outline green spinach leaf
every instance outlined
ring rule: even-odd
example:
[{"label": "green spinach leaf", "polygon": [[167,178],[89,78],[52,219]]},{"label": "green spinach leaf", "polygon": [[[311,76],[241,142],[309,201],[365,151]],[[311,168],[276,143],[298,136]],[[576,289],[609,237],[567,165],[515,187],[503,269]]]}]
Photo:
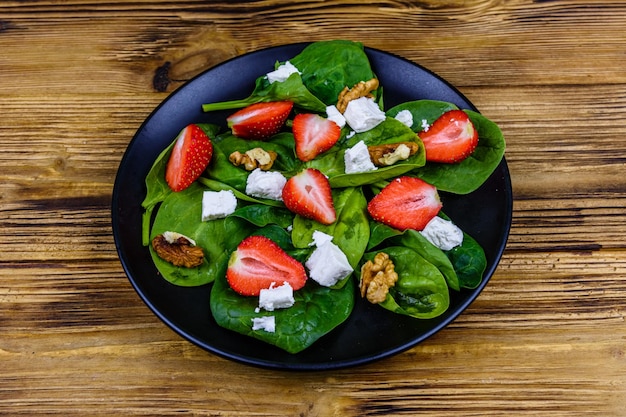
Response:
[{"label": "green spinach leaf", "polygon": [[410,112],[412,116],[413,122],[410,128],[416,133],[422,132],[425,123],[429,126],[444,113],[450,110],[458,109],[458,107],[452,103],[434,100],[415,100],[417,101],[404,102],[386,111],[387,116],[395,118],[401,111],[406,110]]},{"label": "green spinach leaf", "polygon": [[413,250],[430,263],[437,267],[444,277],[449,287],[454,290],[460,291],[460,283],[454,266],[443,251],[429,242],[422,234],[415,230],[407,230],[402,235],[390,239],[390,244],[395,244],[405,246]]},{"label": "green spinach leaf", "polygon": [[[339,93],[346,87],[352,88],[356,83],[369,80],[375,77],[368,58],[361,43],[344,40],[333,40],[311,43],[301,53],[289,60],[302,74],[302,81],[307,88],[326,105],[332,105],[337,103]],[[378,92],[374,92],[375,97]]]},{"label": "green spinach leaf", "polygon": [[[338,144],[317,158],[309,162],[307,166],[318,169],[328,176],[331,186],[335,188],[346,187],[351,187],[375,183],[379,181],[395,177],[424,166],[425,162],[425,154],[422,142],[412,130],[394,118],[387,118],[384,122],[369,131],[355,134],[349,138],[344,135]],[[403,142],[416,142],[419,146],[419,150],[407,160],[398,162],[390,166],[379,168],[375,170],[363,173],[345,174],[344,154],[346,150],[361,141],[369,146],[388,144]]]},{"label": "green spinach leaf", "polygon": [[230,252],[235,249],[238,244],[254,230],[246,220],[236,217],[206,221],[201,221],[202,205],[202,195],[205,189],[195,182],[188,189],[175,193],[170,193],[160,206],[154,221],[151,234],[151,239],[157,235],[169,231],[180,233],[194,240],[198,246],[202,248],[205,254],[205,261],[201,266],[194,268],[177,267],[170,263],[160,258],[150,246],[150,251],[155,265],[164,279],[178,286],[197,286],[209,283],[225,273]]},{"label": "green spinach leaf", "polygon": [[[271,312],[256,312],[258,305],[258,297],[244,297],[234,292],[229,286],[224,275],[216,279],[213,285],[210,296],[210,306],[213,317],[220,326],[263,341],[276,346],[290,353],[297,353],[305,349],[346,320],[352,311],[354,305],[355,291],[354,283],[350,281],[340,289],[333,289],[320,286],[311,280],[304,287],[294,293],[295,304],[287,309],[276,310]],[[253,318],[263,316],[274,316],[276,325],[275,333],[262,330],[252,330],[252,322]]]},{"label": "green spinach leaf", "polygon": [[230,133],[221,134],[214,145],[214,153],[212,161],[207,170],[208,175],[210,179],[224,183],[243,193],[245,191],[247,179],[249,172],[242,167],[235,166],[230,162],[229,157],[233,152],[237,151],[244,153],[249,150],[259,147],[267,151],[274,151],[278,155],[271,170],[277,170],[287,174],[296,172],[302,164],[295,156],[293,134],[284,132],[274,136],[267,141],[256,141],[243,139],[235,136]]},{"label": "green spinach leaf", "polygon": [[270,83],[265,75],[256,79],[254,91],[247,98],[223,102],[203,104],[202,108],[204,112],[242,108],[252,104],[260,102],[283,101],[292,101],[298,107],[316,112],[325,112],[327,106],[306,88],[300,75],[296,73],[289,76],[285,81]]},{"label": "green spinach leaf", "polygon": [[[145,210],[142,219],[142,242],[145,247],[149,244],[150,225],[152,218],[154,208],[168,196],[172,192],[165,180],[166,167],[173,147],[176,141],[175,137],[171,144],[163,150],[156,159],[153,164],[145,179],[146,191],[146,195],[142,203],[142,208]],[[216,137],[219,131],[219,126],[211,124],[197,124],[208,136],[212,140]]]},{"label": "green spinach leaf", "polygon": [[450,260],[455,270],[458,277],[459,283],[462,288],[475,289],[482,281],[483,275],[487,265],[486,257],[483,249],[477,241],[468,234],[464,232],[463,242],[460,246],[456,247],[449,251],[444,252]]},{"label": "green spinach leaf", "polygon": [[[439,270],[413,250],[407,247],[398,247],[390,246],[384,250],[390,257],[395,266],[395,270],[398,275],[398,280],[394,287],[390,288],[389,292],[385,301],[378,305],[396,313],[423,319],[436,317],[445,312],[449,306],[450,302],[448,288],[445,279]],[[372,260],[376,253],[365,254],[364,260]]]},{"label": "green spinach leaf", "polygon": [[[428,162],[422,167],[413,171],[412,174],[435,186],[440,190],[458,194],[468,194],[480,187],[495,170],[503,158],[505,149],[505,139],[499,127],[494,123],[479,113],[469,110],[465,110],[478,132],[479,140],[476,150],[467,158],[459,163],[453,164],[436,163]],[[454,104],[429,100],[419,100],[401,104],[389,110],[388,115],[396,115],[402,110],[409,110],[413,116],[413,122],[412,129],[417,132],[422,131],[421,120],[426,120],[429,125],[446,111],[454,109]]]}]

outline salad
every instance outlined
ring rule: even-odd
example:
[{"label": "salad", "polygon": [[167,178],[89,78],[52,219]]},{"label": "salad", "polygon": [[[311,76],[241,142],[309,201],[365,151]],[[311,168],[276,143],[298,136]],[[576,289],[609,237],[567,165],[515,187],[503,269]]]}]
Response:
[{"label": "salad", "polygon": [[291,353],[301,352],[346,320],[357,303],[363,302],[418,319],[429,319],[447,311],[451,292],[479,286],[487,263],[481,246],[447,217],[438,192],[466,194],[476,190],[500,164],[506,146],[500,129],[483,115],[442,101],[416,100],[385,109],[383,90],[360,43],[338,40],[312,43],[288,61],[275,63],[275,70],[258,78],[248,98],[202,105],[205,112],[231,110],[224,126],[200,124],[187,125],[155,161],[145,180],[147,191],[144,201],[143,241],[163,279],[180,286],[211,285],[210,310],[219,326],[262,340]]}]

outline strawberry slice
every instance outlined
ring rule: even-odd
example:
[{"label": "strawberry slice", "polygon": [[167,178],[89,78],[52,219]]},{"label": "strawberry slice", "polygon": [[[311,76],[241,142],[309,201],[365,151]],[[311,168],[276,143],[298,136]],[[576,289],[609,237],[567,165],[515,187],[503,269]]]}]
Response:
[{"label": "strawberry slice", "polygon": [[427,161],[446,163],[454,163],[462,161],[470,155],[476,148],[478,144],[478,133],[467,114],[461,110],[452,110],[445,113],[437,119],[429,129],[423,131],[418,134],[424,144]]},{"label": "strawberry slice", "polygon": [[326,176],[318,170],[313,168],[307,168],[298,174],[290,178],[283,187],[282,194],[283,201],[286,207],[293,212],[304,217],[312,219],[327,225],[333,223],[336,219],[336,214],[333,203],[330,184]]},{"label": "strawberry slice", "polygon": [[303,265],[284,251],[272,240],[264,236],[254,235],[244,239],[230,257],[226,273],[227,280],[231,288],[238,293],[245,296],[259,296],[261,289],[269,289],[273,282],[276,286],[281,286],[285,282],[289,283],[294,291],[304,287],[307,277]]},{"label": "strawberry slice", "polygon": [[330,149],[339,140],[341,133],[341,128],[333,121],[322,117],[316,114],[304,113],[295,116],[292,127],[295,143],[295,149],[297,157],[304,162],[312,160],[318,155]]},{"label": "strawberry slice", "polygon": [[165,178],[167,183],[172,190],[176,192],[184,190],[192,184],[204,171],[207,167],[211,159],[213,151],[213,146],[211,140],[201,128],[194,123],[185,127],[179,134],[176,139],[166,167]]},{"label": "strawberry slice", "polygon": [[289,101],[280,101],[278,102],[263,102],[250,105],[234,113],[227,118],[227,124],[234,135],[243,138],[253,140],[264,140],[279,132],[285,123],[293,107],[293,102]]},{"label": "strawberry slice", "polygon": [[438,214],[442,205],[435,187],[418,178],[403,176],[395,179],[382,189],[368,204],[367,208],[369,213],[374,220],[403,231],[407,229],[423,230],[427,223]]}]

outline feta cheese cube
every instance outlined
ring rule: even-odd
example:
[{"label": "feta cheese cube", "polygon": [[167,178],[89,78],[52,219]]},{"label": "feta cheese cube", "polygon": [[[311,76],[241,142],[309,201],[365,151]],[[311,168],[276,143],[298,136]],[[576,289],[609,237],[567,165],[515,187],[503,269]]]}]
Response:
[{"label": "feta cheese cube", "polygon": [[431,243],[440,249],[445,251],[450,250],[462,244],[463,240],[463,231],[451,222],[436,215],[425,227],[420,233]]},{"label": "feta cheese cube", "polygon": [[367,172],[378,169],[371,161],[368,149],[363,141],[360,141],[352,147],[346,150],[344,156],[345,170],[346,174]]},{"label": "feta cheese cube", "polygon": [[293,294],[293,289],[289,283],[285,282],[280,287],[274,287],[274,283],[272,283],[269,289],[261,289],[259,296],[259,308],[265,309],[267,311],[274,311],[275,309],[288,308],[294,305],[295,301]]},{"label": "feta cheese cube", "polygon": [[326,111],[327,115],[327,119],[334,121],[340,128],[344,127],[346,123],[346,119],[345,118],[339,111],[335,105],[330,105],[332,106],[327,106]]},{"label": "feta cheese cube", "polygon": [[395,119],[406,125],[406,126],[410,128],[412,126],[413,122],[413,118],[412,113],[408,110],[401,110],[395,117]]},{"label": "feta cheese cube", "polygon": [[372,99],[367,97],[362,97],[350,101],[343,115],[345,118],[347,123],[352,129],[358,133],[361,133],[372,129],[381,123],[386,119],[386,115]]},{"label": "feta cheese cube", "polygon": [[270,84],[277,82],[282,82],[286,80],[291,75],[294,73],[302,74],[295,66],[288,61],[281,65],[275,70],[271,72],[267,73],[267,77]]},{"label": "feta cheese cube", "polygon": [[224,190],[220,191],[206,191],[203,193],[202,204],[202,221],[205,221],[223,218],[234,212],[237,205],[237,200],[233,192],[229,190]]},{"label": "feta cheese cube", "polygon": [[264,171],[258,168],[257,168],[248,175],[246,186],[246,194],[253,197],[263,198],[281,201],[282,199],[282,190],[287,180],[279,171]]},{"label": "feta cheese cube", "polygon": [[331,242],[333,238],[334,237],[318,230],[315,230],[312,236],[313,242],[308,245],[311,246],[320,246],[326,242]]},{"label": "feta cheese cube", "polygon": [[263,316],[261,317],[256,317],[252,318],[252,330],[255,331],[259,330],[263,330],[267,332],[274,333],[275,331],[275,316]]},{"label": "feta cheese cube", "polygon": [[315,249],[309,258],[305,263],[305,265],[309,271],[310,278],[323,286],[329,287],[334,285],[354,271],[349,263],[346,256],[339,247],[330,241],[326,241]]}]

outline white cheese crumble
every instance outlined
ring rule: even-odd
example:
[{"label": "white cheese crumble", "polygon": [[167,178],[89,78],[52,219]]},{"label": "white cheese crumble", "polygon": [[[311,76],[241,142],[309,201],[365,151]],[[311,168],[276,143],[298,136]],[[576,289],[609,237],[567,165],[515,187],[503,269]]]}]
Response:
[{"label": "white cheese crumble", "polygon": [[445,251],[450,250],[462,244],[463,240],[463,231],[451,222],[438,216],[435,216],[420,233],[431,243],[440,249]]},{"label": "white cheese crumble", "polygon": [[204,191],[202,201],[202,221],[205,221],[223,218],[234,212],[237,204],[237,200],[233,192],[229,190],[223,190],[221,191]]},{"label": "white cheese crumble", "polygon": [[325,243],[328,242],[332,241],[333,237],[333,236],[330,235],[325,233],[318,230],[314,230],[312,237],[313,241],[308,245],[311,246],[320,246]]},{"label": "white cheese crumble", "polygon": [[422,129],[425,133],[426,132],[430,129],[430,125],[428,123],[426,119],[422,119],[421,124]]},{"label": "white cheese crumble", "polygon": [[192,239],[184,235],[177,232],[169,231],[163,232],[163,236],[168,243],[173,244],[181,237],[189,241],[192,246],[196,246],[196,242]]},{"label": "white cheese crumble", "polygon": [[261,289],[259,296],[259,309],[264,309],[267,311],[273,311],[276,309],[288,308],[294,305],[295,301],[293,293],[293,289],[288,282],[284,282],[282,286],[274,287],[275,283],[272,283],[269,289]]},{"label": "white cheese crumble", "polygon": [[264,316],[262,317],[256,317],[252,318],[252,330],[255,331],[259,330],[263,330],[267,332],[274,333],[275,331],[275,316]]},{"label": "white cheese crumble", "polygon": [[412,113],[408,110],[401,110],[395,117],[395,119],[399,121],[405,125],[410,128],[413,124],[413,117]]},{"label": "white cheese crumble", "polygon": [[277,82],[283,82],[289,78],[289,76],[295,73],[301,74],[301,72],[292,64],[287,60],[285,63],[281,65],[275,70],[271,72],[267,73],[267,77],[270,84]]},{"label": "white cheese crumble", "polygon": [[248,175],[246,186],[246,194],[253,197],[263,198],[281,201],[282,199],[282,190],[287,180],[279,171],[264,171],[259,168],[257,168]]},{"label": "white cheese crumble", "polygon": [[328,121],[329,120],[331,120],[337,124],[340,128],[344,127],[346,123],[346,119],[345,118],[339,111],[335,105],[331,105],[326,107],[326,112]]},{"label": "white cheese crumble", "polygon": [[346,150],[344,154],[345,171],[347,174],[367,172],[378,169],[371,161],[368,149],[363,140],[361,140],[352,147]]},{"label": "white cheese crumble", "polygon": [[339,247],[330,241],[326,241],[317,247],[305,263],[305,265],[309,271],[310,278],[323,286],[329,287],[334,285],[339,281],[349,275],[353,270],[348,261],[346,256]]},{"label": "white cheese crumble", "polygon": [[358,133],[361,133],[372,129],[381,123],[386,119],[386,115],[378,106],[373,99],[366,97],[362,97],[350,101],[343,115],[345,118],[347,123],[352,129]]}]

